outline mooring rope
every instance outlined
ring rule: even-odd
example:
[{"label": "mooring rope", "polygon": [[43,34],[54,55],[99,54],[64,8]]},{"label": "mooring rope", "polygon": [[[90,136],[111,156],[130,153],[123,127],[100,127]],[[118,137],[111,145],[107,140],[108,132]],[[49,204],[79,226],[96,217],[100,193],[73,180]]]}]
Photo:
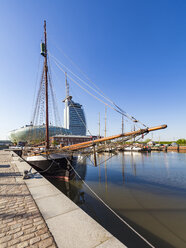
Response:
[{"label": "mooring rope", "polygon": [[[70,161],[66,156],[65,159],[66,159],[68,164],[69,164],[71,168],[74,172],[84,184],[92,193],[94,195],[95,195],[98,200],[103,203],[103,205],[109,209],[114,215],[130,229],[145,242],[151,247],[154,248],[156,248],[140,234],[131,226],[122,218],[106,203],[102,200],[92,188],[83,180],[79,174],[72,165]],[[49,170],[53,165],[53,164],[57,164],[58,165],[58,163],[56,163],[56,161],[49,156],[52,162],[50,166],[44,171],[41,172],[45,172]],[[33,175],[37,173],[39,172],[34,172],[36,173],[31,173],[29,174]],[[23,158],[21,159],[24,159],[22,160],[28,162]],[[31,166],[30,173],[32,168]]]},{"label": "mooring rope", "polygon": [[65,158],[68,160],[67,161],[75,173],[79,178],[86,186],[93,194],[94,195],[110,210],[116,217],[120,219],[120,221],[124,223],[127,226],[135,233],[145,242],[151,247],[154,248],[156,248],[148,241],[140,234],[132,227],[123,219],[108,205],[99,197],[93,189],[91,189],[91,187],[83,180],[79,174],[74,168],[71,164],[71,163],[68,159],[69,158]]}]

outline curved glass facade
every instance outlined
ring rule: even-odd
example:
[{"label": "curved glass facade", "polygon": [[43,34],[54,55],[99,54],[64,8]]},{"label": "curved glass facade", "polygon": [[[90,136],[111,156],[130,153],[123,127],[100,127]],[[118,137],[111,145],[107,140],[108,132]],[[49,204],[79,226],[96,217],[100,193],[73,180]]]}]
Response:
[{"label": "curved glass facade", "polygon": [[[45,140],[45,134],[46,130],[45,125],[38,126],[28,125],[19,129],[15,130],[14,130],[9,133],[9,137],[12,142],[17,142],[21,141],[23,142],[30,141],[28,142],[40,141]],[[58,134],[62,134],[66,135],[71,134],[71,132],[65,128],[53,126],[49,126],[49,135],[50,137]]]},{"label": "curved glass facade", "polygon": [[[53,126],[49,126],[49,136],[51,137],[57,135],[70,135],[68,134],[74,135],[85,136],[86,134],[86,121],[84,111],[81,104],[75,102],[71,100],[72,98],[71,96],[67,96],[65,100],[64,99],[65,104],[64,115],[64,128],[60,127]],[[27,126],[9,132],[9,137],[12,142],[16,142],[18,143],[19,141],[26,142],[39,142],[45,140],[45,129],[46,131],[45,125],[34,126],[32,125],[25,125]]]}]

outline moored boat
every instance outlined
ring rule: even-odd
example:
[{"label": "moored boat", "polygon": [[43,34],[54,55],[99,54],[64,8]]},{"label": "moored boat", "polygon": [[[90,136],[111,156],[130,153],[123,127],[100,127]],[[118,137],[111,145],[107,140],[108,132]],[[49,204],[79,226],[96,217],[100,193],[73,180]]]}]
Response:
[{"label": "moored boat", "polygon": [[137,152],[142,151],[142,148],[141,147],[129,146],[127,147],[126,148],[125,146],[124,151],[129,151],[133,152],[133,151]]},{"label": "moored boat", "polygon": [[[122,138],[126,141],[136,136],[146,134],[152,131],[163,129],[168,126],[165,125],[149,128],[142,124],[145,128],[125,133],[120,134],[106,137],[93,140],[94,139],[76,144],[73,144],[64,146],[60,146],[60,152],[56,152],[58,151],[50,148],[49,135],[50,130],[49,125],[48,97],[48,76],[47,53],[47,47],[46,26],[46,22],[44,22],[44,38],[45,42],[41,44],[41,54],[44,58],[44,65],[41,83],[42,90],[45,89],[42,92],[42,116],[44,116],[43,112],[45,109],[45,114],[46,120],[42,121],[45,123],[45,146],[44,150],[40,150],[36,151],[36,149],[25,150],[24,155],[24,159],[32,166],[36,168],[40,171],[54,177],[60,176],[65,178],[66,172],[65,170],[67,170],[69,177],[72,170],[72,164],[71,166],[72,158],[71,156],[72,152],[77,151],[81,149],[88,149],[93,146],[94,158],[94,163],[97,167],[96,155],[96,151],[95,146],[99,143],[105,143],[112,140]],[[123,110],[118,107],[113,103],[118,109],[117,112],[125,116],[135,123],[138,122],[134,117],[130,116],[123,112]],[[127,147],[123,150],[132,151],[142,151],[143,148],[139,147]],[[84,122],[84,118],[82,118],[81,112],[77,112],[78,115],[80,115],[81,121],[86,125]],[[110,148],[106,148],[106,151],[110,151]],[[44,104],[44,95],[45,97],[45,107]],[[79,109],[81,106],[76,104]],[[38,115],[37,108],[36,107],[37,117]],[[41,130],[39,127],[39,133]]]},{"label": "moored boat", "polygon": [[47,42],[46,25],[46,21],[44,21],[44,43],[41,43],[41,54],[44,58],[44,65],[42,79],[44,79],[45,89],[45,118],[46,116],[45,125],[45,147],[41,149],[37,148],[35,148],[28,150],[25,149],[23,156],[24,160],[26,161],[33,167],[42,173],[43,173],[47,176],[49,176],[63,178],[66,180],[70,179],[72,170],[71,166],[72,160],[72,156],[64,152],[60,153],[52,149],[51,150],[49,139],[49,131],[50,133],[49,126],[48,93],[48,76],[47,53]]}]

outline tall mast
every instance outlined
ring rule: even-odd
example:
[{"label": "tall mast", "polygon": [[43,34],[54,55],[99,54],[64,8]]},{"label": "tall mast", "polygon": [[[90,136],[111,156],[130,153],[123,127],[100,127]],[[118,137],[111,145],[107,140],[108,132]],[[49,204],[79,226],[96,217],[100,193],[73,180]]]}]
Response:
[{"label": "tall mast", "polygon": [[123,119],[124,119],[122,114],[122,134],[124,133],[124,120]]},{"label": "tall mast", "polygon": [[71,98],[69,96],[69,84],[67,78],[67,72],[65,72],[65,81],[66,95],[65,99],[62,101],[65,103],[64,118],[64,128],[68,128],[67,129],[69,128],[68,113],[68,105],[69,105],[68,103]]},{"label": "tall mast", "polygon": [[66,92],[66,100],[69,96],[69,85],[67,79],[67,72],[65,72],[65,78]]},{"label": "tall mast", "polygon": [[46,144],[45,142],[46,149],[49,149],[49,127],[48,122],[49,124],[48,108],[48,79],[47,75],[48,71],[47,60],[47,40],[46,25],[46,21],[44,21],[44,41],[45,47],[44,51],[45,50],[44,56],[45,60],[44,58],[44,63],[45,79],[45,93],[46,109]]},{"label": "tall mast", "polygon": [[105,136],[106,138],[107,127],[106,129],[107,119],[107,106],[105,104]]},{"label": "tall mast", "polygon": [[99,113],[99,124],[98,122],[99,128],[99,132],[98,136],[100,139],[100,111]]}]

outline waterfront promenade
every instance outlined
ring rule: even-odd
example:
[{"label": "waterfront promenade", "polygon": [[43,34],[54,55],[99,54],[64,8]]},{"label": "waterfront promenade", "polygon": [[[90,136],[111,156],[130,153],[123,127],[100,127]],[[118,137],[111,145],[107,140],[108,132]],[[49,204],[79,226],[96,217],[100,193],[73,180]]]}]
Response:
[{"label": "waterfront promenade", "polygon": [[9,152],[4,151],[0,151],[0,247],[3,248],[7,247],[16,248],[32,247],[34,248],[38,247],[41,248],[48,247],[53,248],[57,247],[53,238],[41,214],[26,185],[22,179],[22,177],[17,167],[13,161],[11,161],[11,156]]},{"label": "waterfront promenade", "polygon": [[[14,153],[7,151],[0,151],[0,248],[10,247],[13,248],[22,248],[27,247],[42,248],[46,247],[71,248],[124,248],[125,246],[111,234],[89,216],[48,181],[38,173],[31,178],[26,180],[23,180],[22,174],[24,170],[28,170],[30,166]],[[36,172],[34,169],[32,172]]]}]

